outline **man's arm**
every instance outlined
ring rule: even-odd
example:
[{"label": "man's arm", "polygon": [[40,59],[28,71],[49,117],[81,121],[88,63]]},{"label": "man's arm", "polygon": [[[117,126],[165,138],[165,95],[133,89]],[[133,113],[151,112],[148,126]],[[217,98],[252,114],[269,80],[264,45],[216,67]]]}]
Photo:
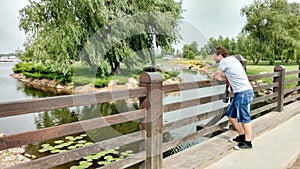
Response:
[{"label": "man's arm", "polygon": [[222,71],[218,69],[212,76],[212,79],[222,81],[222,80],[226,80],[225,76],[223,72],[224,71]]}]

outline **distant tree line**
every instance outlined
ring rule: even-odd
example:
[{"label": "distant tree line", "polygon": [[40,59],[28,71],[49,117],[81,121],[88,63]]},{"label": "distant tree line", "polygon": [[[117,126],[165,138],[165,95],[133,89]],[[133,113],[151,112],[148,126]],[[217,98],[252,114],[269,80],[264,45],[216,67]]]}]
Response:
[{"label": "distant tree line", "polygon": [[287,0],[254,0],[253,4],[243,7],[241,10],[242,15],[245,15],[247,19],[246,23],[242,29],[242,32],[238,35],[236,39],[231,39],[220,36],[217,38],[210,38],[207,44],[200,49],[201,53],[208,54],[212,54],[215,47],[220,45],[226,47],[230,55],[240,54],[257,64],[261,61],[268,61],[271,66],[276,60],[284,61],[286,63],[299,60],[300,58],[300,12],[299,3],[288,3]]}]

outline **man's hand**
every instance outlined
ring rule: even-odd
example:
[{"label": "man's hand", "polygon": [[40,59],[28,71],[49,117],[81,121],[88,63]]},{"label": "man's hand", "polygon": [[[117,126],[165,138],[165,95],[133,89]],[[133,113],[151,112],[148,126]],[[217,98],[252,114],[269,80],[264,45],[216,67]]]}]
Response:
[{"label": "man's hand", "polygon": [[224,71],[218,70],[214,73],[213,73],[211,77],[212,79],[220,81],[225,80],[225,76],[223,72]]}]

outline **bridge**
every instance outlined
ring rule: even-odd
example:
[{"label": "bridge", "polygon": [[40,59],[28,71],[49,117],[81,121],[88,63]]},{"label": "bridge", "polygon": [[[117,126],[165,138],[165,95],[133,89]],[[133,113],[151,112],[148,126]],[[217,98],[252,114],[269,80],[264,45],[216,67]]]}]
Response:
[{"label": "bridge", "polygon": [[[71,162],[79,160],[102,151],[137,143],[139,148],[128,157],[111,162],[106,165],[97,166],[97,168],[125,168],[133,166],[150,169],[171,168],[199,168],[223,166],[227,159],[237,161],[235,157],[241,155],[232,151],[233,144],[228,142],[228,138],[235,136],[232,130],[223,131],[229,122],[222,118],[227,105],[221,106],[206,110],[201,113],[193,112],[192,115],[166,122],[163,121],[163,115],[170,112],[207,104],[216,104],[222,101],[224,94],[215,92],[213,88],[224,88],[226,82],[220,82],[209,80],[163,85],[163,79],[161,74],[155,73],[145,73],[140,76],[140,87],[132,89],[116,90],[102,92],[62,96],[0,103],[0,118],[9,117],[13,118],[19,115],[48,111],[79,106],[90,105],[119,100],[138,99],[140,104],[137,110],[80,121],[6,136],[0,138],[0,150],[8,149],[71,135],[133,121],[139,122],[139,130],[128,134],[123,134],[75,149],[43,157],[11,167],[12,168],[51,168]],[[281,66],[275,66],[274,72],[247,76],[251,82],[271,77],[273,84],[264,84],[254,87],[255,93],[266,90],[273,91],[263,95],[256,95],[251,105],[251,116],[253,120],[254,148],[253,152],[258,151],[260,146],[259,140],[269,133],[273,132],[276,128],[289,123],[299,116],[300,80],[300,60],[299,63],[299,70],[287,71]],[[165,94],[197,89],[211,90],[208,96],[199,93],[198,98],[177,101],[172,103],[164,103],[163,99]],[[173,140],[164,140],[162,135],[189,124],[204,124],[192,133]],[[174,154],[164,157],[164,153],[177,147],[198,139],[202,137],[208,137],[208,139]],[[286,90],[286,84],[295,84]],[[288,76],[297,76],[289,80]],[[216,134],[221,130],[222,134]]]}]

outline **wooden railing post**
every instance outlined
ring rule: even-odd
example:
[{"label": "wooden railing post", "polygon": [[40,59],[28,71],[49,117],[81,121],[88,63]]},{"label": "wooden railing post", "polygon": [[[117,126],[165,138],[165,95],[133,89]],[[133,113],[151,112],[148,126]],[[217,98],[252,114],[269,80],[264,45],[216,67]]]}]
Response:
[{"label": "wooden railing post", "polygon": [[[300,71],[300,58],[298,61],[298,70]],[[298,74],[298,80],[300,79],[300,72]],[[300,87],[300,81],[298,81],[298,87],[299,85]],[[298,91],[298,94],[300,94],[300,88]],[[300,98],[297,99],[300,100]]]},{"label": "wooden railing post", "polygon": [[276,110],[277,111],[281,112],[283,111],[284,101],[284,87],[285,69],[283,66],[279,65],[274,68],[274,72],[279,72],[279,76],[278,77],[274,77],[273,82],[278,82],[278,87],[274,87],[273,90],[274,94],[276,92],[278,92],[278,97],[277,95],[276,101],[278,102],[278,106]]},{"label": "wooden railing post", "polygon": [[158,169],[162,168],[163,157],[162,146],[163,141],[162,130],[163,125],[162,116],[163,93],[162,86],[163,78],[161,74],[156,72],[149,73],[143,73],[140,77],[140,87],[146,87],[147,91],[146,96],[140,99],[141,104],[141,108],[146,108],[146,113],[145,120],[142,122],[141,127],[142,129],[146,130],[147,135],[144,144],[144,149],[146,152],[146,158],[145,162],[141,166],[141,168],[148,169]]}]

